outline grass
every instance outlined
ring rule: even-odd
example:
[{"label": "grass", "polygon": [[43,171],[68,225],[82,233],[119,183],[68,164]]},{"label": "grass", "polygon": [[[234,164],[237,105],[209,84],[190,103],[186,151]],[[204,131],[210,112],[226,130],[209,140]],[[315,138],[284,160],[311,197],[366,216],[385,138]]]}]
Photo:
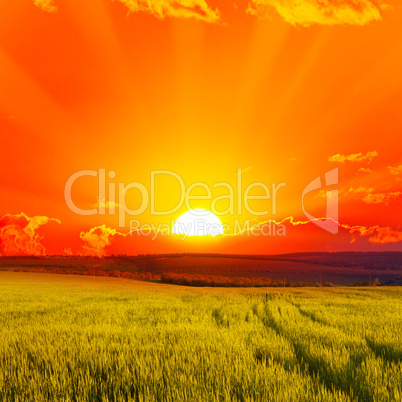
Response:
[{"label": "grass", "polygon": [[125,401],[257,401],[400,401],[402,397],[402,290],[398,288],[290,288],[248,289],[190,288],[164,284],[135,282],[127,279],[2,272],[0,276],[0,400]]}]

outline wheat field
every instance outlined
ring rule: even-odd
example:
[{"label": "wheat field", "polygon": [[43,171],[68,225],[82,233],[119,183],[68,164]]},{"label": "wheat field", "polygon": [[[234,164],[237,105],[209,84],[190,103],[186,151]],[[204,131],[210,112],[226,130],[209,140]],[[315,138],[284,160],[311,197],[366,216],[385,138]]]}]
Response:
[{"label": "wheat field", "polygon": [[9,401],[314,401],[400,401],[402,397],[402,291],[398,288],[303,288],[285,289],[275,288],[247,289],[191,288],[121,279],[26,273],[0,272],[0,400]]}]

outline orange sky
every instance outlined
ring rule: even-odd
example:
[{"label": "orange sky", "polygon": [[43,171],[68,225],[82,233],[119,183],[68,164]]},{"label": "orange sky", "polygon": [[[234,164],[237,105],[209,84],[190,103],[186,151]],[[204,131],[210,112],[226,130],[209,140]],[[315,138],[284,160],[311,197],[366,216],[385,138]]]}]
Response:
[{"label": "orange sky", "polygon": [[[0,4],[0,128],[2,147],[0,183],[0,254],[39,254],[84,253],[95,254],[197,251],[263,254],[315,250],[402,250],[402,159],[401,155],[402,109],[402,8],[398,1],[364,0],[328,0],[325,7],[317,0],[256,0],[231,2],[195,0],[83,0],[14,0]],[[200,181],[210,186],[218,182],[237,183],[238,169],[242,169],[244,187],[254,182],[287,184],[279,191],[277,212],[256,217],[246,212],[219,217],[224,224],[253,219],[254,223],[295,217],[293,222],[308,221],[301,208],[301,192],[311,180],[338,166],[339,170],[339,234],[330,234],[310,223],[296,226],[285,220],[286,236],[237,236],[181,240],[173,237],[126,236],[130,226],[118,227],[118,215],[79,216],[69,209],[64,198],[65,183],[73,173],[85,169],[115,171],[117,175],[110,183],[140,182],[149,187],[151,170],[171,170],[181,176],[187,186]],[[94,208],[97,203],[97,178],[82,178],[73,187],[74,202],[82,208]],[[159,181],[155,201],[159,208],[170,208],[179,196],[177,183],[165,177]],[[317,190],[304,199],[309,213],[319,218],[325,215],[325,192]],[[184,206],[170,216],[153,216],[148,209],[137,218],[143,223],[154,225],[169,223],[188,209]],[[126,201],[132,209],[139,204],[139,192],[132,191]],[[196,201],[191,206],[210,209],[208,201]],[[263,200],[253,202],[257,209],[264,210]]]}]

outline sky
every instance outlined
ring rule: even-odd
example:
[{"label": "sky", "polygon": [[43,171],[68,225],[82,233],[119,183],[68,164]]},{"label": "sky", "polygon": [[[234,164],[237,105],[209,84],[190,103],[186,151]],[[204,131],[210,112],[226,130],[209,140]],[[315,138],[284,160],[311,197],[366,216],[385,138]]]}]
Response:
[{"label": "sky", "polygon": [[[0,3],[0,130],[2,147],[0,182],[0,255],[86,254],[93,255],[198,252],[270,254],[306,251],[371,251],[402,250],[402,112],[402,44],[401,40],[402,4],[391,0],[251,0],[247,1],[165,0],[51,0],[15,0]],[[228,236],[202,236],[185,238],[162,231],[193,207],[212,211],[228,229]],[[264,196],[269,188],[271,197],[250,200],[247,209],[244,204],[244,190],[254,184],[248,195]],[[337,182],[326,189],[325,174],[336,169]],[[211,190],[210,199],[194,199],[180,205],[182,195],[204,196]],[[315,223],[336,221],[337,233],[333,233]],[[329,215],[325,207],[338,198],[337,215]],[[303,191],[317,177],[322,183],[303,197]],[[144,200],[145,193],[154,201],[154,209],[165,213],[155,214]],[[65,196],[70,177],[87,171],[71,183],[71,192]],[[105,192],[100,191],[99,177],[105,173]],[[82,211],[96,210],[95,214],[79,214],[71,205]],[[217,199],[233,192],[233,198]],[[257,227],[256,233],[250,233],[250,226]]]}]

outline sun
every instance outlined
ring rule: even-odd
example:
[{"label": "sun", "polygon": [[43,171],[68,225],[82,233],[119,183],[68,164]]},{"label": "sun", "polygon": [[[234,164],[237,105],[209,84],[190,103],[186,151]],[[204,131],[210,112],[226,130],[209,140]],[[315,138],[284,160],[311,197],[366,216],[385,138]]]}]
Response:
[{"label": "sun", "polygon": [[224,229],[218,217],[211,212],[207,210],[203,209],[193,209],[181,215],[175,222],[172,233],[175,234],[189,236],[211,236],[213,237],[224,234]]}]

